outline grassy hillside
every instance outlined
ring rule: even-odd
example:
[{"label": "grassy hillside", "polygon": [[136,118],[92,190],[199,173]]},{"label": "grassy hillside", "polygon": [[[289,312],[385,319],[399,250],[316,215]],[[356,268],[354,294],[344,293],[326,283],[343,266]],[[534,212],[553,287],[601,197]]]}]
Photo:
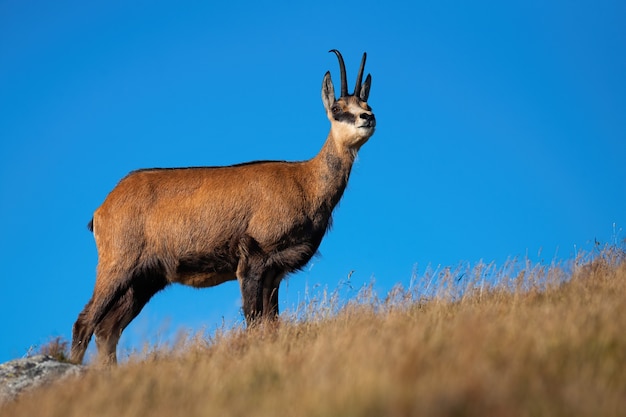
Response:
[{"label": "grassy hillside", "polygon": [[398,290],[384,301],[367,295],[337,311],[331,306],[317,306],[305,314],[305,320],[283,319],[278,327],[263,326],[251,331],[232,330],[216,336],[211,340],[200,339],[168,352],[158,351],[139,361],[132,361],[114,370],[93,370],[79,380],[64,382],[32,393],[0,410],[1,416],[214,416],[526,416],[623,415],[626,411],[626,268],[623,250],[606,249],[589,264],[574,267],[572,278],[559,267],[528,268],[484,290],[483,273],[476,270],[461,292],[452,285],[461,279],[448,271],[438,276],[451,278],[439,282],[434,296],[424,299],[425,284],[418,291]]}]

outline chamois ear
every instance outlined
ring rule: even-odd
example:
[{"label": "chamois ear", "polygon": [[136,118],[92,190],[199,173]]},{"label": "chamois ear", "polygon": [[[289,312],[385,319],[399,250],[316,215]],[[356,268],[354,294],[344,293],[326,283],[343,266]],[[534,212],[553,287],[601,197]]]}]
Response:
[{"label": "chamois ear", "polygon": [[361,88],[360,92],[359,97],[362,101],[367,102],[370,90],[371,84],[371,76],[372,75],[368,74],[364,83]]},{"label": "chamois ear", "polygon": [[330,72],[331,71],[327,71],[324,77],[322,86],[321,95],[324,106],[327,112],[329,112],[331,108],[335,101],[335,95],[334,88],[331,77]]}]

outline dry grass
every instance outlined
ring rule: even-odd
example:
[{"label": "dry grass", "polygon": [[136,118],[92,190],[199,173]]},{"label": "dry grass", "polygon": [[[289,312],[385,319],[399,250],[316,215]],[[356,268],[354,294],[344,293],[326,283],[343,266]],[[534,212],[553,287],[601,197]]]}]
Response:
[{"label": "dry grass", "polygon": [[570,416],[625,415],[626,401],[626,264],[623,250],[605,249],[593,261],[566,273],[561,266],[525,267],[507,280],[486,284],[484,266],[469,274],[461,292],[450,283],[462,281],[456,272],[445,271],[438,275],[437,291],[424,300],[427,282],[410,291],[398,289],[383,301],[367,295],[341,308],[316,308],[304,314],[306,321],[284,317],[277,329],[267,325],[250,331],[232,330],[215,335],[211,340],[197,339],[171,352],[155,351],[151,356],[107,371],[93,369],[80,379],[41,389],[0,410],[0,415],[21,416],[337,416]]},{"label": "dry grass", "polygon": [[69,342],[60,336],[56,336],[50,338],[48,342],[37,349],[36,353],[49,356],[60,362],[69,362]]}]

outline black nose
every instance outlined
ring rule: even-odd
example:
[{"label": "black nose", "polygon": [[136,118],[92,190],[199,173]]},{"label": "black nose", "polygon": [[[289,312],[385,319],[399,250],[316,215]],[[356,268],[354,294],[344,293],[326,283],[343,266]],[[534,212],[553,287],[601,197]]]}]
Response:
[{"label": "black nose", "polygon": [[367,121],[366,125],[372,127],[374,127],[376,123],[375,116],[372,114],[365,113],[361,113],[360,116],[360,118],[365,120]]}]

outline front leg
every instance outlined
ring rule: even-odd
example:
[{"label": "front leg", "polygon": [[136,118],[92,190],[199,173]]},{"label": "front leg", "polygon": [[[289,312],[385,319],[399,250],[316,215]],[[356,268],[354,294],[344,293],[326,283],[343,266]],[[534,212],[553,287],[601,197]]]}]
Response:
[{"label": "front leg", "polygon": [[271,320],[277,319],[279,312],[278,302],[279,288],[280,281],[284,274],[273,271],[265,271],[257,266],[253,266],[246,269],[247,273],[239,278],[241,288],[243,309],[248,327],[252,325],[260,318]]},{"label": "front leg", "polygon": [[280,282],[285,275],[282,271],[270,270],[265,275],[263,278],[263,317],[271,320],[275,320],[279,314],[278,299]]},{"label": "front leg", "polygon": [[247,264],[243,266],[240,262],[240,266],[237,271],[237,277],[239,281],[242,295],[242,302],[243,310],[246,321],[248,327],[252,326],[256,320],[260,317],[263,312],[263,271],[259,265],[253,265]]},{"label": "front leg", "polygon": [[[278,302],[279,286],[281,280],[284,274],[273,270],[264,270],[259,264],[255,265],[248,265],[238,269],[238,274],[242,295],[242,301],[244,314],[248,327],[252,326],[259,318],[273,320],[277,319],[279,312]],[[239,271],[243,272],[240,276]]]},{"label": "front leg", "polygon": [[238,245],[238,251],[239,257],[236,271],[236,275],[239,282],[242,295],[242,304],[244,316],[248,327],[252,326],[254,322],[263,312],[263,277],[267,269],[265,265],[263,254],[257,242],[250,236],[244,235],[241,239]]}]

